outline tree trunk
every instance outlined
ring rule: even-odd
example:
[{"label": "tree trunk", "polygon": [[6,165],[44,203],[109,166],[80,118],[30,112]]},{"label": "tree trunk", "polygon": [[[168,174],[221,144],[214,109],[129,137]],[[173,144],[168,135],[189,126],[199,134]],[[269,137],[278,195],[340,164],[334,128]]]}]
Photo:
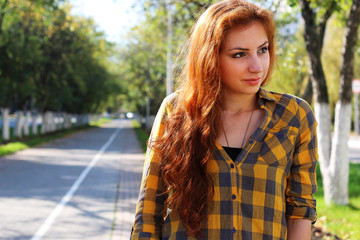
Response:
[{"label": "tree trunk", "polygon": [[31,115],[29,111],[27,111],[25,115],[24,129],[24,135],[27,136],[29,135],[29,131],[30,121]]},{"label": "tree trunk", "polygon": [[41,134],[45,134],[47,131],[48,114],[48,112],[41,114],[42,121],[41,126]]},{"label": "tree trunk", "polygon": [[48,129],[49,132],[53,132],[57,130],[56,129],[55,116],[53,112],[49,112],[48,128]]},{"label": "tree trunk", "polygon": [[[315,105],[315,116],[318,122],[317,132],[318,142],[318,151],[320,168],[323,179],[324,187],[324,198],[330,198],[331,194],[327,194],[332,191],[333,185],[332,177],[334,176],[332,173],[333,169],[331,167],[331,159],[330,161],[331,153],[331,126],[330,107],[328,103],[323,103],[315,102],[314,107]],[[326,202],[328,203],[332,200],[328,200]]]},{"label": "tree trunk", "polygon": [[353,0],[353,2],[348,20],[343,42],[342,54],[341,65],[340,85],[339,92],[339,100],[343,103],[351,103],[352,93],[352,85],[354,65],[354,56],[358,35],[358,30],[360,22],[360,0]]},{"label": "tree trunk", "polygon": [[24,118],[23,111],[18,111],[17,114],[17,119],[15,129],[14,135],[18,137],[19,138],[23,137],[22,136],[23,131],[21,130],[23,130]]},{"label": "tree trunk", "polygon": [[314,106],[315,108],[315,116],[318,122],[317,132],[318,142],[318,151],[320,167],[324,182],[324,189],[331,188],[331,186],[326,185],[327,181],[326,180],[329,173],[330,160],[331,144],[331,126],[330,107],[328,103],[323,103],[315,102]]},{"label": "tree trunk", "polygon": [[359,25],[360,17],[360,0],[353,0],[353,5],[347,23],[343,45],[340,81],[340,89],[339,100],[336,105],[335,126],[333,141],[331,145],[331,123],[329,102],[326,83],[321,61],[321,53],[324,35],[327,21],[337,5],[336,1],[333,1],[318,24],[316,24],[316,12],[310,6],[310,2],[306,0],[299,0],[304,21],[305,22],[304,35],[307,51],[310,61],[310,78],[312,83],[315,100],[315,113],[318,123],[318,133],[319,159],[324,185],[324,195],[326,203],[348,204],[348,179],[349,173],[348,144],[349,135],[351,124],[351,83],[353,75],[354,55],[357,38],[357,29]]},{"label": "tree trunk", "polygon": [[7,108],[3,108],[1,109],[2,115],[2,138],[6,141],[10,139],[10,132],[9,115],[9,109]]},{"label": "tree trunk", "polygon": [[360,0],[353,0],[353,2],[348,20],[343,42],[340,72],[340,78],[339,99],[336,105],[335,117],[334,136],[332,147],[330,163],[330,189],[325,190],[325,200],[329,205],[332,201],[337,204],[347,205],[349,201],[348,191],[349,173],[348,141],[351,128],[351,106],[352,90],[351,88],[353,76],[354,60],[354,55],[358,33],[358,29],[360,22]]},{"label": "tree trunk", "polygon": [[33,114],[32,119],[32,135],[37,135],[38,133],[37,119],[37,115],[35,114]]},{"label": "tree trunk", "polygon": [[309,78],[304,92],[302,96],[302,98],[310,104],[312,103],[313,94],[312,83],[310,79]]},{"label": "tree trunk", "polygon": [[336,1],[334,1],[329,5],[319,23],[316,25],[316,12],[310,6],[310,1],[306,0],[298,0],[301,7],[301,11],[304,22],[304,38],[306,46],[307,52],[310,62],[310,79],[312,83],[313,90],[314,96],[316,101],[320,103],[329,103],[328,93],[327,88],[325,77],[323,70],[321,59],[321,54],[322,50],[325,31],[327,22],[337,5]]},{"label": "tree trunk", "polygon": [[357,32],[360,20],[360,0],[353,0],[353,4],[347,22],[342,51],[339,97],[336,107],[333,142],[331,144],[331,126],[330,111],[326,84],[321,61],[321,52],[326,23],[336,5],[336,1],[333,2],[324,15],[321,21],[317,26],[315,22],[316,15],[314,10],[310,8],[310,3],[306,0],[300,0],[302,14],[305,24],[304,36],[308,54],[310,61],[310,78],[312,82],[315,100],[315,114],[318,121],[318,127],[319,159],[324,185],[324,196],[327,204],[333,203],[338,204],[348,204],[348,179],[349,175],[348,142],[351,124],[351,84],[353,76],[354,55],[357,38]]},{"label": "tree trunk", "polygon": [[328,173],[329,177],[329,185],[324,191],[324,197],[327,204],[335,203],[336,204],[347,205],[349,202],[348,192],[349,172],[348,142],[351,126],[351,103],[343,103],[338,101],[336,105],[335,114],[335,121],[334,132],[330,162]]},{"label": "tree trunk", "polygon": [[331,14],[332,8],[328,9],[326,16],[320,24],[316,25],[316,13],[310,6],[309,0],[299,0],[302,15],[304,22],[304,36],[307,52],[310,62],[309,76],[312,86],[314,97],[315,116],[318,122],[317,134],[318,136],[318,148],[320,168],[322,173],[325,192],[331,187],[331,178],[329,168],[330,162],[331,140],[331,122],[328,92],[322,65],[321,60],[321,54],[326,23]]},{"label": "tree trunk", "polygon": [[65,113],[64,120],[64,128],[67,129],[71,128],[71,121],[72,115],[70,114]]}]

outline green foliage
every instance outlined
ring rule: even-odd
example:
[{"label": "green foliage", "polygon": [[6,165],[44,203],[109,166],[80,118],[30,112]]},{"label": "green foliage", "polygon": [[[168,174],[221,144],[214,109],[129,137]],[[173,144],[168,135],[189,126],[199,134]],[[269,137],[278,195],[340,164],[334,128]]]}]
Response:
[{"label": "green foliage", "polygon": [[[127,87],[128,91],[127,97],[123,104],[124,108],[133,111],[137,111],[144,114],[145,108],[145,97],[149,95],[151,104],[151,111],[154,115],[160,103],[165,96],[165,92],[167,37],[167,6],[165,0],[143,0],[141,4],[143,4],[145,17],[144,21],[130,31],[127,37],[127,44],[122,47],[120,56],[121,76],[123,87]],[[271,8],[275,13],[276,24],[278,30],[277,37],[278,63],[276,68],[275,75],[269,86],[272,90],[293,94],[301,95],[308,79],[307,68],[308,67],[306,50],[303,39],[301,35],[301,31],[294,31],[293,28],[298,26],[298,14],[299,12],[297,8],[291,9],[287,6],[284,6],[284,1],[271,1],[257,0],[256,2],[262,6]],[[175,57],[174,73],[175,79],[177,78],[182,66],[182,58],[181,51],[192,26],[195,20],[204,9],[215,1],[176,1],[174,8],[174,25],[173,50]]]},{"label": "green foliage", "polygon": [[354,74],[354,78],[360,79],[360,50],[360,30],[358,36],[358,41],[357,46],[358,46],[355,50],[356,52],[355,53]]},{"label": "green foliage", "polygon": [[96,26],[93,20],[70,15],[71,6],[66,3],[60,4],[64,1],[50,0],[45,1],[29,0],[0,0],[0,76],[1,82],[0,97],[0,106],[21,109],[30,109],[42,112],[49,110],[54,111],[64,111],[74,113],[99,112],[104,110],[110,96],[116,95],[119,90],[119,86],[115,72],[108,68],[114,64],[109,60],[114,49],[114,45],[106,41],[103,33],[96,30]]},{"label": "green foliage", "polygon": [[13,142],[15,143],[10,143],[6,145],[6,147],[2,145],[0,147],[0,156],[5,156],[3,155],[11,154],[18,151],[23,150],[29,147],[28,145],[22,142]]},{"label": "green foliage", "polygon": [[140,144],[143,151],[144,152],[146,152],[147,148],[147,143],[149,136],[149,135],[145,130],[141,128],[140,123],[136,120],[132,120],[132,122],[133,128],[136,134],[138,140]]},{"label": "green foliage", "polygon": [[100,127],[104,124],[109,122],[112,120],[109,118],[102,118],[96,121],[92,121],[88,124],[92,127]]},{"label": "green foliage", "polygon": [[128,35],[128,42],[126,47],[121,50],[121,56],[120,60],[122,68],[120,73],[124,84],[126,84],[128,89],[128,100],[133,103],[134,108],[128,110],[141,110],[145,105],[145,96],[149,96],[152,101],[152,105],[156,105],[156,102],[160,102],[165,93],[164,82],[165,84],[166,54],[165,45],[163,44],[166,40],[164,31],[160,31],[152,25],[145,23],[135,28],[134,28],[132,33]]},{"label": "green foliage", "polygon": [[274,17],[276,26],[276,51],[277,57],[273,76],[270,83],[266,88],[273,91],[282,92],[299,96],[303,94],[308,78],[308,60],[304,41],[302,35],[302,29],[299,24],[299,9],[295,6],[292,8],[286,4],[286,1],[278,1],[256,0],[254,2],[263,7],[271,9],[274,13]]},{"label": "green foliage", "polygon": [[336,102],[338,100],[339,90],[340,66],[342,45],[343,43],[344,28],[337,24],[336,25],[337,19],[337,15],[334,15],[329,21],[327,28],[326,37],[325,35],[324,43],[321,60],[322,60],[324,72],[326,78],[326,82],[328,87],[329,99],[330,104],[332,113],[333,116]]},{"label": "green foliage", "polygon": [[[167,6],[165,0],[145,0],[141,2],[143,8],[145,19],[130,31],[127,36],[125,45],[121,47],[119,61],[121,66],[120,75],[122,82],[122,86],[127,88],[126,100],[123,103],[123,108],[145,114],[146,95],[150,98],[151,113],[155,114],[163,98],[165,97],[166,89],[165,83],[166,77],[167,29]],[[175,1],[173,6],[174,10],[173,18],[173,33],[172,52],[175,57],[171,60],[175,61],[174,74],[175,80],[181,68],[181,58],[180,53],[196,17],[202,11],[211,3],[216,1],[207,0],[209,1]]]},{"label": "green foliage", "polygon": [[[149,95],[153,114],[155,113],[160,102],[165,95],[167,24],[166,0],[144,0],[140,2],[144,8],[145,20],[130,31],[127,37],[127,44],[122,47],[120,55],[122,88],[128,88],[128,93],[118,97],[127,109],[144,113],[145,105],[145,97]],[[277,63],[274,76],[268,87],[275,91],[284,92],[300,96],[304,93],[309,76],[309,62],[303,37],[303,29],[300,21],[300,9],[297,1],[287,0],[274,1],[252,0],[261,6],[270,8],[274,11],[277,30]],[[334,106],[338,96],[338,91],[340,71],[341,47],[345,23],[344,18],[348,13],[351,1],[342,0],[332,1],[317,1],[310,1],[317,17],[317,21],[321,20],[327,9],[334,8],[334,13],[328,24],[322,54],[322,60],[330,98],[330,105]],[[180,53],[184,43],[196,18],[212,1],[178,1],[175,3],[173,51],[176,57],[175,72],[175,78],[181,69],[181,57]],[[355,66],[359,66],[360,50],[356,51]],[[355,67],[354,78],[360,78],[359,68]]]},{"label": "green foliage", "polygon": [[278,92],[282,92],[299,96],[303,94],[304,89],[308,80],[308,60],[306,51],[304,41],[301,35],[302,32],[300,27],[293,37],[286,40],[283,39],[282,44],[278,46],[277,51],[277,64],[275,65],[275,69],[273,77],[267,88]]}]

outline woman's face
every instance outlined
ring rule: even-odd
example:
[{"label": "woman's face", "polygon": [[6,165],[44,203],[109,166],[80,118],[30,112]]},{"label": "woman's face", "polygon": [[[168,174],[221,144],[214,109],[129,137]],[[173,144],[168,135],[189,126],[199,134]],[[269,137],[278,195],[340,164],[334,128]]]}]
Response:
[{"label": "woman's face", "polygon": [[263,26],[260,22],[256,21],[246,27],[238,26],[232,28],[226,33],[219,56],[220,72],[223,85],[224,94],[253,94],[258,91],[267,74],[269,67],[270,59],[268,50],[269,46],[268,38],[265,30]]}]

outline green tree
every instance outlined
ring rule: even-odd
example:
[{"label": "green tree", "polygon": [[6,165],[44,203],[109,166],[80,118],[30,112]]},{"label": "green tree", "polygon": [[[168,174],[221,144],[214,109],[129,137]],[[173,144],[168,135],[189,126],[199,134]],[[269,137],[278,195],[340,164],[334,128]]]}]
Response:
[{"label": "green tree", "polygon": [[114,45],[106,41],[103,33],[96,30],[96,26],[93,20],[70,15],[70,5],[54,0],[41,1],[37,0],[0,0],[0,77],[1,81],[0,96],[0,105],[7,108],[11,106],[17,109],[35,109],[41,112],[48,111],[64,111],[76,113],[103,111],[107,107],[108,99],[119,91],[119,85],[115,71],[109,68],[115,64],[110,58],[114,53]]},{"label": "green tree", "polygon": [[[167,26],[168,8],[166,0],[143,0],[141,3],[144,9],[145,19],[129,33],[128,43],[122,51],[122,66],[126,66],[132,62],[132,66],[122,75],[129,87],[129,98],[132,103],[139,100],[136,108],[141,112],[145,107],[145,96],[149,94],[153,106],[152,111],[156,111],[159,103],[165,96],[166,58]],[[297,21],[297,12],[291,9],[281,10],[281,6],[272,2],[259,0],[259,3],[273,9],[276,15],[276,23],[278,28],[283,30],[278,32],[279,46],[279,52],[278,77],[274,78],[269,87],[273,88],[280,91],[296,94],[303,92],[303,81],[307,79],[306,64],[301,67],[296,66],[296,62],[302,61],[305,62],[306,56],[306,51],[304,47],[300,48],[303,43],[299,37],[295,37],[293,32],[282,31],[286,28],[284,27]],[[173,20],[173,25],[174,33],[172,47],[175,56],[174,63],[174,78],[177,79],[181,70],[183,55],[183,46],[198,15],[216,1],[194,1],[172,1],[174,9]],[[148,69],[153,69],[154,65],[158,65],[154,80],[150,80],[141,72],[146,70],[137,70],[137,68],[144,69],[146,60],[149,59],[152,65]],[[146,56],[147,53],[136,53],[136,48],[141,49],[147,49],[151,52],[150,56]],[[147,85],[145,78],[151,87],[148,91],[138,91]],[[159,58],[154,57],[154,52],[159,52]],[[160,94],[151,94],[152,90]],[[150,38],[145,31],[150,31]],[[294,85],[299,87],[294,90]],[[292,49],[292,51],[286,51],[286,49]],[[295,85],[293,81],[300,83]],[[128,104],[134,107],[136,104]],[[143,47],[145,43],[148,47]],[[284,79],[290,79],[285,82]],[[141,46],[136,44],[144,44]],[[138,55],[142,55],[141,59]]]},{"label": "green tree", "polygon": [[[152,115],[156,112],[158,107],[166,93],[165,89],[166,69],[167,33],[167,1],[163,0],[145,0],[139,3],[143,6],[143,12],[145,19],[130,31],[126,40],[126,45],[122,47],[120,59],[121,65],[121,78],[127,84],[128,92],[128,101],[126,104],[129,109],[145,113],[146,96],[149,96],[152,108],[151,109]],[[182,59],[181,50],[192,25],[199,12],[206,8],[211,3],[215,1],[173,1],[174,11],[173,27],[174,31],[173,41],[171,50],[174,52],[175,59],[174,74],[175,80],[179,73]]]},{"label": "green tree", "polygon": [[[350,8],[342,2],[338,1],[313,1],[299,0],[299,3],[304,21],[304,37],[310,62],[310,77],[314,91],[315,105],[315,113],[318,121],[319,155],[320,166],[324,184],[324,195],[326,203],[348,204],[348,178],[349,174],[348,151],[347,143],[349,138],[351,114],[351,81],[353,77],[354,51],[357,39],[357,32],[360,21],[360,0],[353,0]],[[335,123],[334,130],[334,137],[331,142],[331,123],[328,90],[322,65],[321,56],[325,31],[328,20],[335,11],[345,10],[350,9],[346,23],[345,36],[343,41],[339,82],[339,98],[336,105]]]}]

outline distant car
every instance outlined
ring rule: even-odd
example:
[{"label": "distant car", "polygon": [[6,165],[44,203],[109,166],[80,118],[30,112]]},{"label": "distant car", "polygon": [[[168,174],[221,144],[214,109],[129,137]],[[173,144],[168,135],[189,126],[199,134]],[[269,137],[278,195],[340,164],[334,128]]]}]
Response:
[{"label": "distant car", "polygon": [[135,116],[134,115],[132,112],[127,112],[126,114],[126,118],[131,119]]}]

